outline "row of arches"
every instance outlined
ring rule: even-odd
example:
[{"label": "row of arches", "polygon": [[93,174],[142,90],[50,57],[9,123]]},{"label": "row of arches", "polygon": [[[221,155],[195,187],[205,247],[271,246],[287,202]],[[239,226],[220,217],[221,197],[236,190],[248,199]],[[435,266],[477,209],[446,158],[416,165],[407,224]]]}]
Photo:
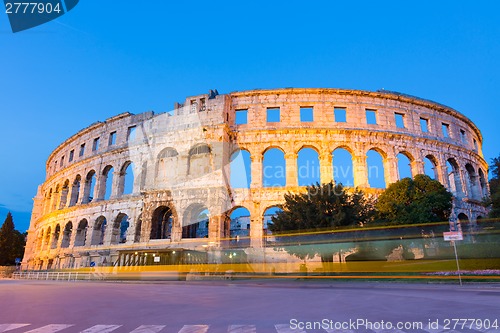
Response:
[{"label": "row of arches", "polygon": [[98,173],[93,169],[87,172],[84,178],[78,173],[71,183],[67,178],[62,185],[59,184],[52,188],[46,193],[44,203],[44,214],[60,209],[73,206],[77,204],[85,204],[99,200],[107,200],[113,197],[118,197],[124,195],[132,194],[134,189],[134,164],[130,161],[126,161],[116,173],[113,165],[107,165]]},{"label": "row of arches", "polygon": [[[262,239],[264,243],[254,243],[261,244],[274,241],[269,228],[273,218],[281,209],[274,205],[269,206],[261,213],[260,217],[253,214],[246,207],[239,205],[234,207],[223,215],[221,219],[211,219],[209,210],[202,203],[194,203],[189,206],[179,220],[174,209],[167,206],[159,206],[153,212],[150,223],[144,227],[141,213],[134,222],[126,213],[119,213],[108,223],[107,218],[101,215],[92,221],[83,217],[76,225],[71,221],[64,224],[60,223],[41,229],[37,237],[36,248],[37,252],[52,249],[59,249],[84,247],[101,245],[106,246],[124,243],[137,243],[158,240],[177,240],[193,238],[207,238],[210,225],[220,223],[215,229],[222,228],[223,232],[222,236],[227,241],[233,242],[242,247],[252,246],[252,240]],[[468,215],[461,212],[456,218],[464,231],[469,230],[472,226]],[[181,231],[182,239],[175,239],[174,234],[176,230]],[[182,221],[178,225],[176,221]],[[477,219],[481,218],[478,214]]]},{"label": "row of arches", "polygon": [[[92,245],[115,244],[125,243],[127,239],[127,231],[130,225],[129,218],[125,213],[118,213],[110,227],[105,216],[100,216],[90,225],[87,219],[81,219],[75,226],[71,220],[64,224],[56,224],[54,228],[50,226],[46,229],[41,230],[37,238],[37,251],[41,251],[50,249],[76,247]],[[137,237],[134,241],[140,241]],[[91,234],[89,238],[89,229]],[[140,225],[140,220],[137,224]]]},{"label": "row of arches", "polygon": [[[40,230],[37,236],[36,247],[37,252],[51,249],[106,245],[115,245],[130,242],[136,243],[147,240],[173,239],[174,221],[177,217],[175,211],[167,206],[159,206],[153,212],[150,228],[146,237],[141,238],[142,231],[142,214],[133,222],[126,213],[120,213],[115,216],[111,223],[102,215],[91,221],[84,217],[77,223],[69,221],[64,224],[60,223]],[[208,238],[209,234],[210,213],[206,206],[196,202],[187,208],[182,218],[181,231],[182,239],[197,238]],[[221,226],[226,230],[227,237],[236,238],[249,243],[251,225],[250,212],[245,207],[237,206],[227,213],[222,220],[225,225]],[[271,206],[264,211],[263,218],[263,229],[267,230],[272,217],[280,209],[276,206]]]},{"label": "row of arches", "polygon": [[[294,161],[287,157],[285,153],[281,148],[271,147],[264,152],[262,158],[262,187],[285,187],[290,174],[296,174],[296,180],[292,179],[300,187],[322,182],[322,174],[331,173],[327,178],[348,187],[363,185],[357,178],[366,178],[367,186],[373,188],[386,188],[390,180],[395,181],[407,177],[412,178],[415,174],[423,173],[436,180],[440,181],[456,196],[465,195],[469,198],[479,200],[488,195],[488,187],[485,174],[481,168],[475,169],[470,162],[465,165],[465,170],[461,170],[455,158],[451,157],[445,161],[446,173],[442,174],[439,160],[432,154],[426,155],[422,162],[418,161],[408,152],[402,151],[397,154],[394,162],[390,161],[386,153],[382,149],[374,148],[367,151],[366,155],[361,157],[353,156],[353,152],[345,147],[340,147],[333,150],[329,161],[322,157],[315,148],[305,147],[299,150]],[[256,167],[248,150],[241,149],[233,153],[231,157],[231,175],[230,180],[232,188],[250,188],[252,181],[252,168]],[[395,173],[393,177],[387,177],[388,172]],[[396,171],[387,169],[391,167],[396,169]],[[293,167],[295,172],[289,172]]]},{"label": "row of arches", "polygon": [[[139,173],[132,161],[126,161],[121,166],[117,173],[112,164],[106,165],[99,174],[93,169],[89,171],[84,178],[78,173],[72,182],[67,178],[63,184],[59,184],[54,187],[49,189],[45,194],[44,201],[43,213],[46,214],[52,211],[69,207],[79,204],[86,204],[96,200],[108,200],[111,198],[131,194],[138,191],[136,184],[137,177],[134,175]],[[187,174],[196,177],[212,172],[213,168],[212,151],[210,147],[206,144],[196,144],[188,151],[188,161]],[[156,170],[155,175],[159,182],[178,177],[175,173],[179,172],[179,154],[175,148],[171,147],[167,147],[160,152],[157,157]],[[147,167],[147,162],[142,167],[141,174],[145,175]],[[142,178],[141,184],[145,181]]]},{"label": "row of arches", "polygon": [[[406,151],[401,151],[393,158],[381,149],[375,147],[370,149],[363,155],[355,155],[352,149],[346,146],[339,147],[327,154],[321,153],[313,146],[304,146],[295,154],[287,154],[281,147],[269,147],[259,156],[252,156],[247,149],[239,149],[230,155],[230,184],[232,188],[303,186],[331,181],[350,187],[355,186],[385,189],[389,184],[403,178],[423,173],[439,181],[458,197],[465,197],[480,200],[489,193],[485,174],[481,168],[475,168],[470,162],[461,167],[454,156],[440,162],[433,154],[428,154],[420,161]],[[143,185],[147,169],[147,162],[143,165],[141,170],[137,170],[131,161],[126,161],[116,173],[112,165],[108,165],[98,172],[92,168],[83,179],[79,173],[72,182],[68,179],[61,185],[57,185],[46,193],[43,214],[79,204],[84,204],[97,200],[106,200],[135,192]],[[178,177],[181,160],[176,149],[168,146],[157,155],[154,182],[155,186],[161,186]],[[214,163],[211,148],[205,144],[199,144],[190,148],[187,159],[187,175],[195,177],[212,172]],[[137,172],[142,175],[140,185],[135,184]]]}]

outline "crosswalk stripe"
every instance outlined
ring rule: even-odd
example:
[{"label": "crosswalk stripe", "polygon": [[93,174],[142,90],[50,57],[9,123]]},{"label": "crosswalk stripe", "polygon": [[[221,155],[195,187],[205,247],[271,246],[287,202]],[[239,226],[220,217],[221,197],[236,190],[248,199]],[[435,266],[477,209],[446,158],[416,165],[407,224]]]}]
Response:
[{"label": "crosswalk stripe", "polygon": [[23,327],[31,325],[29,324],[0,324],[0,332],[8,332],[6,331],[12,330]]},{"label": "crosswalk stripe", "polygon": [[205,333],[208,331],[209,327],[209,325],[184,325],[183,328],[177,333]]},{"label": "crosswalk stripe", "polygon": [[291,329],[289,324],[276,324],[275,326],[277,333],[306,333],[305,331],[296,329]]},{"label": "crosswalk stripe", "polygon": [[132,333],[156,333],[161,331],[165,326],[166,325],[142,325],[140,326],[131,332]]},{"label": "crosswalk stripe", "polygon": [[111,332],[115,330],[120,327],[122,326],[120,325],[95,325],[83,331],[80,332],[83,333],[106,333]]},{"label": "crosswalk stripe", "polygon": [[75,326],[71,324],[51,324],[42,327],[25,332],[26,333],[52,333],[60,331],[72,326]]},{"label": "crosswalk stripe", "polygon": [[228,330],[228,333],[256,333],[256,329],[255,325],[231,325]]}]

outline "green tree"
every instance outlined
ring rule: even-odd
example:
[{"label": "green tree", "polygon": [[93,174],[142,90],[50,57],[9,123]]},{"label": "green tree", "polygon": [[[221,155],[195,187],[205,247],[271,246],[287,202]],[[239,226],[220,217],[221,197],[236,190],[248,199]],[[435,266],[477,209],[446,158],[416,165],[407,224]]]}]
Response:
[{"label": "green tree", "polygon": [[[374,215],[373,204],[360,190],[349,192],[340,184],[336,185],[331,182],[323,185],[318,184],[307,187],[306,193],[284,195],[285,203],[279,207],[283,210],[273,217],[269,228],[278,239],[277,246],[302,259],[311,258],[317,254],[321,256],[323,262],[332,262],[334,253],[339,251],[331,241],[335,239],[336,235],[326,232],[343,228],[360,227],[371,221]],[[308,234],[305,232],[314,232],[316,231],[327,231],[324,233]],[[278,235],[292,234],[282,238]]]},{"label": "green tree", "polygon": [[9,212],[0,230],[0,266],[13,265],[15,264],[15,258],[22,258],[24,252],[25,240],[25,236],[15,229],[13,219],[11,213]]},{"label": "green tree", "polygon": [[487,205],[491,205],[491,210],[489,214],[490,218],[500,218],[500,157],[492,159],[492,163],[490,166],[493,177],[489,182],[490,190],[491,195],[487,201]]},{"label": "green tree", "polygon": [[422,223],[447,221],[450,215],[452,207],[452,196],[441,183],[425,175],[416,175],[413,179],[405,178],[392,184],[380,195],[376,204],[376,208],[378,215],[377,220],[382,223],[393,225],[415,224]]}]

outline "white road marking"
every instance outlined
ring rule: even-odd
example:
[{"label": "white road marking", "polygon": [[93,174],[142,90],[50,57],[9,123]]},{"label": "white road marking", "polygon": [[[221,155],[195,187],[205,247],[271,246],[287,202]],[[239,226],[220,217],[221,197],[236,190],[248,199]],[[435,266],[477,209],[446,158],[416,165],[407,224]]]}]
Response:
[{"label": "white road marking", "polygon": [[131,332],[132,333],[156,333],[161,331],[165,326],[166,325],[142,325],[140,326]]},{"label": "white road marking", "polygon": [[256,333],[256,329],[255,325],[231,325],[228,330],[228,333]]},{"label": "white road marking", "polygon": [[29,324],[0,324],[0,332],[7,332],[7,331],[23,327],[31,325]]},{"label": "white road marking", "polygon": [[83,333],[106,333],[111,332],[122,326],[123,325],[95,325],[83,331],[80,332]]},{"label": "white road marking", "polygon": [[306,333],[305,331],[296,329],[291,329],[289,324],[276,324],[275,326],[277,333]]},{"label": "white road marking", "polygon": [[205,333],[208,331],[209,327],[209,325],[184,325],[183,328],[177,333]]},{"label": "white road marking", "polygon": [[25,332],[26,333],[52,333],[60,331],[72,326],[75,326],[71,324],[51,324],[42,327]]}]

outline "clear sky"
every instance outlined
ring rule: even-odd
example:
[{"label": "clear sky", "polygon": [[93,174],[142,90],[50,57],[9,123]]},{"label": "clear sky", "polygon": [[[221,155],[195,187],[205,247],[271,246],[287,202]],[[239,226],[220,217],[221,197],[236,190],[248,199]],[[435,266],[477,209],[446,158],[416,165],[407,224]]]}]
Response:
[{"label": "clear sky", "polygon": [[28,228],[32,199],[45,176],[45,162],[51,151],[67,138],[92,123],[126,111],[139,113],[150,110],[162,112],[171,110],[175,101],[182,102],[186,96],[207,93],[209,89],[217,89],[221,93],[258,88],[301,87],[325,87],[375,90],[383,88],[430,99],[455,108],[473,120],[484,134],[484,156],[489,161],[500,154],[499,142],[500,42],[500,2],[496,1],[267,1],[128,1],[82,0],[73,10],[56,20],[30,30],[12,34],[5,11],[0,12],[0,40],[1,54],[0,89],[1,151],[0,174],[0,224],[8,210],[12,210],[17,229],[24,230]]}]

